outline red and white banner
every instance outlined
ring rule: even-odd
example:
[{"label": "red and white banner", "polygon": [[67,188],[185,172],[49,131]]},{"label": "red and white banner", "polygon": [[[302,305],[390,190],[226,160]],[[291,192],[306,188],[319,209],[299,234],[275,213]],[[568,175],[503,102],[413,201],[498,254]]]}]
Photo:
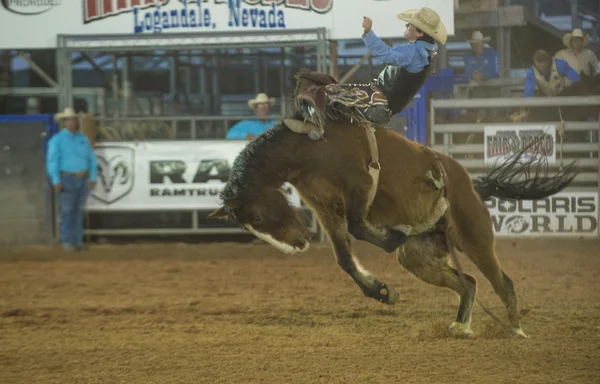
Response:
[{"label": "red and white banner", "polygon": [[373,21],[373,31],[382,38],[403,36],[405,22],[400,21],[395,15],[404,11],[427,6],[438,12],[450,35],[454,35],[454,7],[450,0],[205,0],[0,0],[0,49],[19,49],[56,48],[57,35],[158,34],[197,34],[230,31],[242,32],[255,30],[270,31],[277,30],[327,28],[329,40],[360,39],[362,32],[362,16],[369,16]]}]

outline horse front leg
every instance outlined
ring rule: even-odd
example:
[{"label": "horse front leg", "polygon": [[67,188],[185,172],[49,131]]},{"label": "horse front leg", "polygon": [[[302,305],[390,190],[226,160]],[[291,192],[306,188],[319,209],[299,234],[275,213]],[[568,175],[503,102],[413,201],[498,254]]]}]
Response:
[{"label": "horse front leg", "polygon": [[349,193],[349,200],[347,204],[348,229],[351,235],[357,239],[366,241],[383,249],[389,253],[394,251],[400,246],[406,242],[410,233],[412,227],[408,225],[402,225],[402,229],[393,229],[385,227],[378,227],[367,221],[368,209],[368,197],[370,190],[370,184],[371,178],[367,175],[370,181],[359,187],[351,189]]},{"label": "horse front leg", "polygon": [[[399,296],[395,289],[385,283],[378,280],[368,271],[362,266],[356,257],[352,255],[351,240],[350,236],[346,228],[347,227],[345,219],[336,215],[328,207],[326,211],[323,207],[320,215],[323,228],[328,235],[333,247],[337,263],[353,280],[359,287],[365,296],[370,297],[380,302],[391,305],[396,303]],[[321,213],[328,212],[324,215]]]}]

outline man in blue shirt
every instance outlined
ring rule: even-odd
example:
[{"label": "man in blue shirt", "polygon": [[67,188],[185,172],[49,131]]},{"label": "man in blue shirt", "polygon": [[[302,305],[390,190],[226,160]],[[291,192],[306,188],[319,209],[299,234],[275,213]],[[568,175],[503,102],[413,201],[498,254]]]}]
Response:
[{"label": "man in blue shirt", "polygon": [[527,71],[526,74],[525,88],[524,93],[526,98],[534,96],[534,91],[537,85],[539,93],[545,96],[556,96],[563,92],[566,87],[566,83],[565,79],[568,78],[573,83],[578,82],[581,78],[575,71],[566,61],[559,59],[553,59],[551,55],[545,50],[539,50],[534,53],[533,59],[534,63]]},{"label": "man in blue shirt", "polygon": [[49,140],[48,146],[46,168],[55,193],[58,194],[60,207],[61,229],[61,241],[65,250],[70,251],[82,249],[83,240],[83,227],[84,208],[88,193],[95,185],[98,171],[96,155],[87,137],[78,130],[78,117],[72,108],[65,108],[64,112],[56,114],[55,119],[64,125],[63,129]]},{"label": "man in blue shirt", "polygon": [[498,67],[498,54],[492,47],[485,47],[485,43],[490,41],[490,36],[485,36],[479,31],[474,31],[471,38],[472,39],[467,39],[471,46],[471,52],[468,52],[463,56],[465,65],[465,74],[470,80],[479,81],[486,79],[499,78]]},{"label": "man in blue shirt", "polygon": [[255,111],[256,116],[264,118],[260,120],[243,120],[234,125],[227,133],[226,139],[251,140],[261,133],[275,125],[275,121],[271,120],[266,120],[270,112],[272,106],[275,102],[275,98],[270,98],[264,93],[259,93],[254,99],[250,99],[248,102],[249,107]]},{"label": "man in blue shirt", "polygon": [[[359,111],[364,118],[379,125],[384,125],[388,123],[392,115],[401,112],[414,98],[435,66],[436,53],[434,49],[435,42],[445,44],[447,40],[447,31],[438,14],[430,8],[424,7],[420,9],[407,11],[396,16],[406,22],[404,36],[409,42],[392,48],[380,39],[372,29],[373,21],[367,17],[363,17],[363,41],[374,57],[381,60],[386,66],[370,84],[341,84],[333,83],[325,85],[328,105],[338,103]],[[305,102],[299,110],[302,119],[286,119],[285,123],[292,131],[307,134],[313,139],[320,139],[323,135],[322,119],[314,119],[314,113]],[[312,98],[311,93],[315,93],[312,87],[308,87],[300,97],[304,99]]]}]

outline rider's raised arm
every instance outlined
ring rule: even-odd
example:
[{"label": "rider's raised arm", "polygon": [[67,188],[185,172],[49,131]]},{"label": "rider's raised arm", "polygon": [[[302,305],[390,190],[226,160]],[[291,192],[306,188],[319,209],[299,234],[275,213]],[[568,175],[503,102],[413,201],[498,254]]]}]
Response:
[{"label": "rider's raised arm", "polygon": [[408,44],[392,48],[390,47],[384,42],[371,30],[371,31],[362,37],[365,44],[374,57],[380,59],[386,64],[401,66],[407,65],[410,61],[410,56],[406,55],[414,50]]}]

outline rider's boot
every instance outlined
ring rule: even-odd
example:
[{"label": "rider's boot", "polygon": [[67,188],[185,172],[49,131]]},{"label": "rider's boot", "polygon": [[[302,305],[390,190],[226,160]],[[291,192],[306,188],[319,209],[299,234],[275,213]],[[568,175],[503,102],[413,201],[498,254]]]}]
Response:
[{"label": "rider's boot", "polygon": [[390,109],[385,105],[373,105],[369,107],[364,111],[364,116],[370,121],[375,124],[384,126],[387,125],[390,120],[392,115]]}]

